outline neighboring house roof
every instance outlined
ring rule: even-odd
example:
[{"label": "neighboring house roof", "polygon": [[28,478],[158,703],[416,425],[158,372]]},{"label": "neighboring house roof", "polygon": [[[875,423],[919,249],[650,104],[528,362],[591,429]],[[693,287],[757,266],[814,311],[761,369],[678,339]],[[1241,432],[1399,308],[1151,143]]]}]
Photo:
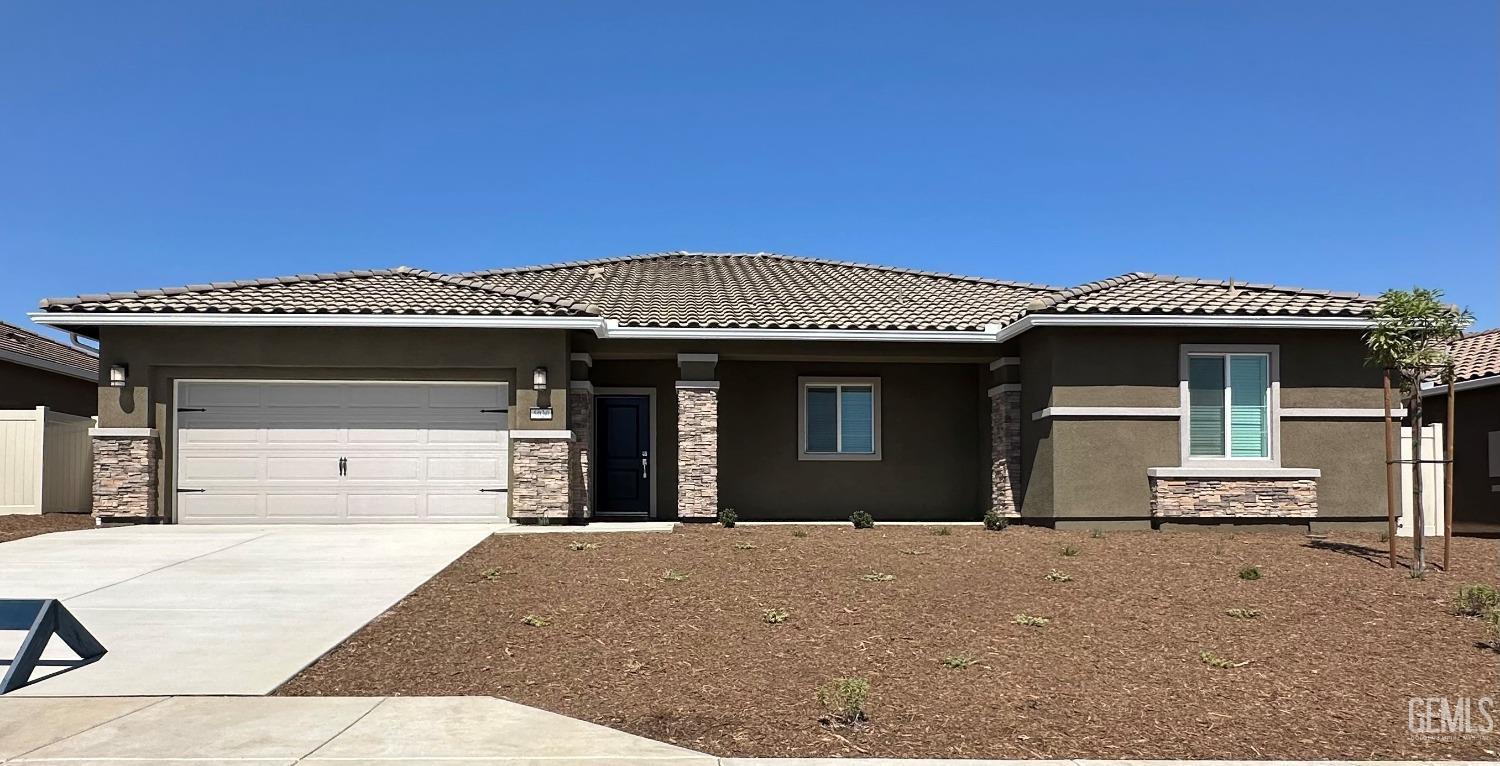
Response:
[{"label": "neighboring house roof", "polygon": [[[624,332],[641,328],[712,328],[713,332],[780,330],[883,332],[928,340],[934,332],[991,333],[1026,316],[1040,322],[1052,315],[1203,315],[1345,320],[1365,317],[1376,299],[1356,294],[1135,273],[1070,288],[764,253],[699,253],[673,252],[446,275],[406,268],[297,276],[43,300],[45,312],[93,315],[102,324],[102,314],[459,315],[481,317],[576,317],[562,326],[583,326],[592,317],[602,335],[610,325]],[[56,320],[39,315],[39,322],[88,327],[87,318]]]},{"label": "neighboring house roof", "polygon": [[1500,327],[1468,335],[1455,343],[1452,350],[1452,356],[1455,367],[1455,383],[1486,377],[1500,375]]},{"label": "neighboring house roof", "polygon": [[1145,273],[1130,273],[1059,292],[1045,303],[1032,307],[1033,314],[1211,314],[1234,315],[1363,316],[1372,310],[1377,299],[1352,292],[1335,292],[1265,284],[1252,284]]},{"label": "neighboring house roof", "polygon": [[589,309],[572,300],[501,287],[474,280],[403,267],[392,269],[350,271],[249,280],[43,300],[40,306],[50,311],[89,312],[141,312],[369,314],[479,315],[564,316],[591,314]]},{"label": "neighboring house roof", "polygon": [[51,371],[92,379],[97,378],[98,362],[97,357],[85,351],[0,321],[0,359]]},{"label": "neighboring house roof", "polygon": [[1059,288],[904,269],[766,254],[665,253],[478,272],[467,275],[496,285],[567,296],[598,306],[602,314],[624,326],[929,330],[976,330],[1017,317],[1032,300],[1053,294]]}]

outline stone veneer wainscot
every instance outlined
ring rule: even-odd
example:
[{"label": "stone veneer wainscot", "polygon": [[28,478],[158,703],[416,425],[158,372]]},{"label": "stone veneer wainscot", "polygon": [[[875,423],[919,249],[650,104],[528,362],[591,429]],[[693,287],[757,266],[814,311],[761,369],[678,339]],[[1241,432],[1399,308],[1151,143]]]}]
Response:
[{"label": "stone veneer wainscot", "polygon": [[1188,478],[1150,477],[1152,515],[1163,518],[1247,518],[1312,517],[1317,515],[1317,481],[1310,478],[1281,479],[1269,478]]},{"label": "stone veneer wainscot", "polygon": [[992,509],[1005,516],[1019,516],[1018,487],[1020,480],[1021,452],[1021,393],[1019,384],[1005,384],[990,389],[991,415],[991,471]]},{"label": "stone veneer wainscot", "polygon": [[100,518],[140,520],[157,519],[158,463],[160,453],[160,442],[155,430],[146,428],[97,428],[91,430],[93,455],[92,514]]},{"label": "stone veneer wainscot", "polygon": [[717,479],[718,475],[718,385],[679,383],[677,388],[678,410],[679,465],[678,470],[678,515],[685,520],[711,520],[717,517],[718,509]]},{"label": "stone veneer wainscot", "polygon": [[570,466],[571,438],[550,433],[546,436],[531,436],[522,430],[511,431],[512,477],[510,488],[512,518],[518,519],[563,519],[568,518],[572,501],[570,493]]}]

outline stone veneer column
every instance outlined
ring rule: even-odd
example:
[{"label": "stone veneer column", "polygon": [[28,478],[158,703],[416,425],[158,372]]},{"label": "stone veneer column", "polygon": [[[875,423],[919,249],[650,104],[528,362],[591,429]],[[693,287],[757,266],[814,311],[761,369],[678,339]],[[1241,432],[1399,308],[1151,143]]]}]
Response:
[{"label": "stone veneer column", "polygon": [[678,516],[685,521],[706,521],[716,519],[718,512],[718,381],[678,381],[677,387],[678,419]]},{"label": "stone veneer column", "polygon": [[512,474],[510,493],[512,518],[520,520],[541,520],[564,519],[569,518],[572,499],[570,491],[571,480],[570,459],[573,438],[570,431],[537,431],[511,430]]},{"label": "stone veneer column", "polygon": [[159,521],[158,500],[158,467],[160,444],[156,430],[149,428],[91,428],[93,458],[92,513],[98,519],[131,521]]},{"label": "stone veneer column", "polygon": [[992,510],[1007,516],[1019,516],[1020,504],[1018,494],[1021,465],[1021,425],[1020,421],[1021,401],[1020,383],[1010,383],[992,387],[989,391],[991,415],[991,426]]},{"label": "stone veneer column", "polygon": [[587,518],[591,516],[591,462],[594,395],[592,385],[586,381],[575,381],[568,392],[568,421],[575,438],[569,442],[569,512],[573,518]]}]

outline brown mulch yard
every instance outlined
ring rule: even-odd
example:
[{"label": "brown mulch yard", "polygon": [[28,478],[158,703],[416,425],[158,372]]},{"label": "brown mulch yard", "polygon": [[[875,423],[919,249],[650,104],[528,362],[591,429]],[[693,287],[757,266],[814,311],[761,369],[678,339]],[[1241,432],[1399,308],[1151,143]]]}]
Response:
[{"label": "brown mulch yard", "polygon": [[[1492,758],[1500,747],[1498,738],[1414,739],[1407,730],[1411,697],[1500,697],[1500,655],[1486,647],[1483,624],[1451,613],[1449,604],[1460,583],[1496,582],[1500,540],[1455,539],[1456,574],[1434,571],[1421,581],[1384,568],[1384,545],[1371,535],[1342,534],[1321,542],[1288,532],[1064,532],[1022,527],[1000,532],[954,526],[946,536],[926,527],[762,527],[688,527],[671,533],[503,535],[488,539],[280,690],[284,695],[494,695],[721,756],[885,756],[1025,758]],[[815,689],[835,676],[869,679],[868,722],[853,727],[823,723]],[[1012,622],[1022,614],[1051,620],[1038,628]],[[785,622],[768,624],[764,610],[786,610]],[[1199,653],[1206,652],[1237,667],[1212,667]],[[1254,565],[1263,577],[1241,580],[1240,569]],[[1232,618],[1229,609],[1259,610],[1260,616]],[[571,550],[572,541],[600,547]]]},{"label": "brown mulch yard", "polygon": [[90,528],[94,526],[94,519],[87,513],[47,513],[38,515],[32,514],[16,514],[0,515],[0,543],[53,532]]}]

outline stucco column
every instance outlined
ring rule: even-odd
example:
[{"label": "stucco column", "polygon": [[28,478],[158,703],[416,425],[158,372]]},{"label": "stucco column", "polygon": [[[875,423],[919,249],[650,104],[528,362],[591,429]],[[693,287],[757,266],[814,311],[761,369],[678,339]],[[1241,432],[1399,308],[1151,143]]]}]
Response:
[{"label": "stucco column", "polygon": [[158,463],[160,455],[160,441],[155,428],[95,428],[90,430],[93,453],[92,513],[96,518],[132,522],[159,520],[158,491]]}]

